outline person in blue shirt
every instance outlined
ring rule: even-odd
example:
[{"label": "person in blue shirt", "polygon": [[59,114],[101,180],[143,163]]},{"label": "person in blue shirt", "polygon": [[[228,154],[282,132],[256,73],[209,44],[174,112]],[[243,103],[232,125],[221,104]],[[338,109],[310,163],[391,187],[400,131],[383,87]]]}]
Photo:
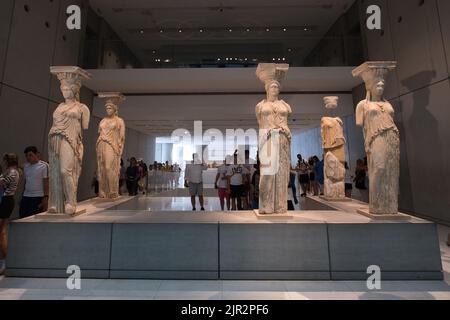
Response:
[{"label": "person in blue shirt", "polygon": [[322,156],[322,160],[318,160],[320,159],[316,156],[314,156],[315,164],[314,170],[315,172],[316,181],[319,183],[320,187],[320,195],[323,195],[324,175],[324,161]]}]

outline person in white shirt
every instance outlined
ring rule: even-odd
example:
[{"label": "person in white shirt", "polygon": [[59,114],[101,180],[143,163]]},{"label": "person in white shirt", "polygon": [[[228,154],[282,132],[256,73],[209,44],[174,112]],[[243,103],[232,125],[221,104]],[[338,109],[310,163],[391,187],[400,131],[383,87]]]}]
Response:
[{"label": "person in white shirt", "polygon": [[245,184],[250,172],[242,164],[238,164],[237,157],[237,153],[234,156],[234,164],[229,166],[227,172],[227,176],[230,181],[230,186],[232,205],[232,210],[243,210],[242,204],[242,200],[245,196],[244,189],[244,184]]},{"label": "person in white shirt", "polygon": [[49,171],[48,164],[40,159],[40,154],[35,146],[29,146],[24,151],[27,162],[24,166],[25,187],[20,204],[19,217],[22,218],[28,217],[39,213],[47,211],[49,191],[49,177],[48,173]]},{"label": "person in white shirt", "polygon": [[196,209],[195,203],[196,205],[195,197],[198,196],[201,208],[201,211],[204,211],[203,184],[202,174],[207,168],[206,164],[202,163],[199,158],[197,153],[193,154],[193,155],[193,160],[192,164],[187,164],[185,172],[185,186],[189,188],[189,192],[191,197],[192,210],[195,211]]},{"label": "person in white shirt", "polygon": [[225,203],[226,198],[226,202],[227,210],[230,210],[230,193],[229,180],[227,176],[228,168],[231,164],[232,158],[231,156],[227,156],[224,162],[224,164],[218,167],[217,172],[215,183],[215,188],[218,189],[218,194],[220,202],[221,210],[224,211]]}]

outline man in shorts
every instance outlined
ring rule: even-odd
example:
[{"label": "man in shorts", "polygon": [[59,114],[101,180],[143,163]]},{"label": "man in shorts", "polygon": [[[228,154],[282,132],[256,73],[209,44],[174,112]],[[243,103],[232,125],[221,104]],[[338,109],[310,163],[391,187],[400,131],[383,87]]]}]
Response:
[{"label": "man in shorts", "polygon": [[227,176],[230,180],[230,184],[232,205],[232,210],[243,210],[242,200],[245,196],[245,191],[244,186],[248,177],[250,173],[243,164],[238,164],[237,158],[239,157],[235,153],[234,158],[234,164],[228,167]]},{"label": "man in shorts", "polygon": [[224,211],[225,205],[225,199],[226,203],[227,210],[230,210],[230,202],[229,181],[227,175],[228,168],[231,164],[232,160],[232,156],[227,156],[225,160],[223,165],[219,166],[217,169],[217,173],[215,183],[215,187],[218,191],[218,194],[220,202],[221,210]]},{"label": "man in shorts", "polygon": [[196,204],[195,197],[198,196],[201,208],[201,211],[204,211],[203,184],[202,175],[203,171],[207,170],[206,164],[202,163],[199,158],[197,154],[193,154],[193,160],[191,164],[186,164],[185,177],[185,186],[189,188],[189,192],[191,197],[192,210],[196,212]]}]

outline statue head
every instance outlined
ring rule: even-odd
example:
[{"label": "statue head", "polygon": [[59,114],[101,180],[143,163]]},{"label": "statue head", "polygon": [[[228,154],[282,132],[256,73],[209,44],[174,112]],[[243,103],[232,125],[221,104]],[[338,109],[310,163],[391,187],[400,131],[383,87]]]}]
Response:
[{"label": "statue head", "polygon": [[106,106],[106,113],[108,117],[118,116],[118,106],[112,103],[106,103],[105,108]]},{"label": "statue head", "polygon": [[371,87],[367,89],[370,93],[372,97],[376,96],[381,97],[383,97],[384,92],[385,88],[385,79],[381,77],[377,77],[371,84]]},{"label": "statue head", "polygon": [[50,66],[50,72],[55,75],[56,75],[61,84],[60,87],[63,97],[67,100],[80,100],[80,89],[82,84],[82,80],[90,79],[90,74],[84,70],[76,66]]},{"label": "statue head", "polygon": [[277,80],[273,80],[268,82],[265,84],[265,89],[268,97],[278,98],[280,92],[281,86],[281,85]]},{"label": "statue head", "polygon": [[277,98],[280,92],[282,79],[284,78],[289,68],[288,64],[261,63],[260,63],[256,70],[256,75],[260,81],[264,83],[266,92],[268,97],[273,98]]},{"label": "statue head", "polygon": [[79,95],[80,89],[80,85],[79,85],[75,83],[71,83],[67,81],[62,81],[61,84],[60,89],[63,96],[65,100],[75,100],[79,101],[80,100]]},{"label": "statue head", "polygon": [[394,61],[375,61],[373,62],[366,62],[357,68],[352,71],[354,77],[360,76],[364,80],[367,93],[366,99],[369,101],[376,97],[382,99],[384,94],[386,77],[389,71],[395,69],[398,63]]},{"label": "statue head", "polygon": [[125,100],[125,96],[118,92],[99,92],[98,95],[99,98],[103,98],[106,99],[105,105],[106,111],[107,116],[109,117],[118,116],[118,109],[119,103],[120,103]]}]

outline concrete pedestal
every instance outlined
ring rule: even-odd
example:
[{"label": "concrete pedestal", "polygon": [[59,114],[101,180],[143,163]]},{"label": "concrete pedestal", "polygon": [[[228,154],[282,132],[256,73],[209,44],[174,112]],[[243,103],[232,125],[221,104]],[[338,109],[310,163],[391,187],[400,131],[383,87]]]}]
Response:
[{"label": "concrete pedestal", "polygon": [[361,208],[363,209],[358,209],[357,212],[358,213],[367,217],[373,220],[386,220],[403,221],[407,221],[411,219],[411,216],[404,214],[400,213],[394,214],[371,214],[368,208]]},{"label": "concrete pedestal", "polygon": [[87,212],[86,209],[81,209],[83,210],[77,210],[75,213],[71,214],[57,213],[53,213],[45,212],[40,214],[34,215],[34,218],[37,219],[70,219],[85,213]]},{"label": "concrete pedestal", "polygon": [[347,210],[292,212],[290,219],[259,219],[252,210],[226,213],[210,212],[203,214],[192,212],[101,211],[67,219],[47,219],[43,221],[34,217],[12,222],[10,226],[6,275],[21,277],[67,277],[66,270],[69,265],[78,265],[84,278],[192,279],[337,280],[367,280],[367,268],[373,265],[380,266],[382,279],[399,280],[439,280],[443,278],[440,251],[436,225],[427,221],[412,217],[407,221],[381,221],[373,220],[356,213],[354,207],[360,207],[359,203],[345,204]]}]

